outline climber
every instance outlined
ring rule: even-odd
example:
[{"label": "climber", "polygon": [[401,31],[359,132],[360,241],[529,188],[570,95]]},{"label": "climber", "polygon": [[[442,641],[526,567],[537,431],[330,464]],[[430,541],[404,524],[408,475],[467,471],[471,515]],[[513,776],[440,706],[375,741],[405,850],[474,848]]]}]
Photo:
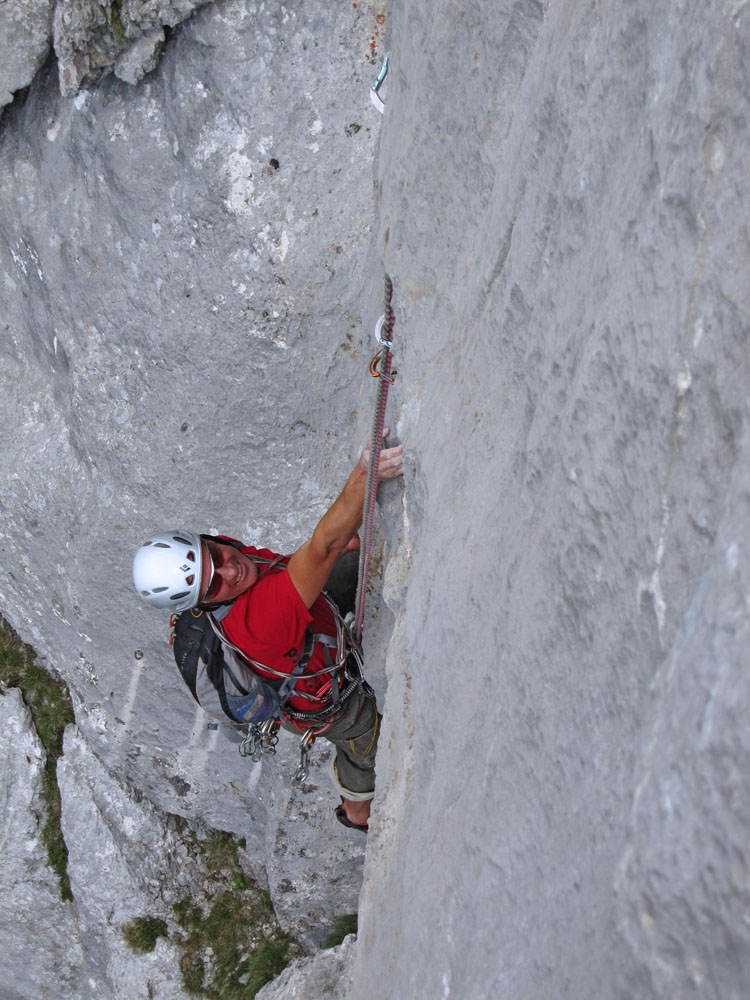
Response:
[{"label": "climber", "polygon": [[[332,743],[337,750],[331,766],[331,777],[342,799],[335,816],[345,826],[367,831],[375,774],[375,757],[380,719],[370,687],[365,683],[347,685],[344,672],[325,672],[331,665],[330,648],[337,631],[334,613],[322,592],[339,558],[358,549],[370,448],[365,448],[341,493],[321,519],[310,537],[289,557],[242,544],[225,536],[206,536],[184,531],[154,535],[139,549],[134,559],[133,578],[137,592],[151,605],[176,612],[197,608],[223,613],[219,623],[226,638],[264,678],[297,676],[281,710],[284,729],[301,732],[311,730]],[[403,445],[381,449],[378,474],[378,484],[403,474]],[[303,649],[310,658],[302,661]]]}]

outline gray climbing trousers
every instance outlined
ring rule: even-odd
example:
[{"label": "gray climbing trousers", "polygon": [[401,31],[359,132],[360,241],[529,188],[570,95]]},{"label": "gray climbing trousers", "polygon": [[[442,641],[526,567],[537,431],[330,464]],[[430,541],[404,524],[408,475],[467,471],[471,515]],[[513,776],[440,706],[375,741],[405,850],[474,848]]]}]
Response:
[{"label": "gray climbing trousers", "polygon": [[[341,796],[353,801],[365,801],[373,798],[375,785],[375,761],[381,717],[377,710],[375,699],[366,697],[360,687],[348,698],[344,714],[319,735],[331,743],[337,750],[331,760],[330,771],[331,780]],[[285,722],[282,727],[299,735],[299,730]]]}]

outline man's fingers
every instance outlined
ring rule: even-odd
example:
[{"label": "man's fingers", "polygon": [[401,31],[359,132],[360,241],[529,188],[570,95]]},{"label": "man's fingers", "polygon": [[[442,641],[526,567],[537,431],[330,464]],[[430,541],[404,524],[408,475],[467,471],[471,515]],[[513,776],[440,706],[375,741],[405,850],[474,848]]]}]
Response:
[{"label": "man's fingers", "polygon": [[[378,481],[393,478],[399,475],[403,474],[403,443],[390,448],[382,448],[379,453],[378,464]],[[370,448],[368,445],[362,453],[360,461],[363,468],[365,468],[369,465],[370,455]],[[389,430],[387,427],[384,431],[384,437],[388,434]]]},{"label": "man's fingers", "polygon": [[399,445],[392,448],[383,450],[380,455],[378,471],[379,475],[379,479],[393,478],[403,473],[403,445]]}]

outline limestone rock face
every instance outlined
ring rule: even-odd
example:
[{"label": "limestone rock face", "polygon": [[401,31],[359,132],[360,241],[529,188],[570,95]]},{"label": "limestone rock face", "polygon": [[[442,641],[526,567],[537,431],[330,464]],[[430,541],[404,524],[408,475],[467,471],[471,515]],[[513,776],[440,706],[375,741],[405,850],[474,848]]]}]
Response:
[{"label": "limestone rock face", "polygon": [[157,64],[162,51],[165,39],[164,28],[158,27],[145,33],[138,39],[122,54],[115,60],[115,75],[126,82],[132,84],[137,84],[143,77],[154,69]]},{"label": "limestone rock face", "polygon": [[325,1000],[347,1000],[351,984],[349,972],[356,947],[356,938],[349,935],[339,947],[327,950],[308,958],[301,959],[291,965],[274,981],[263,987],[256,995],[257,1000]]},{"label": "limestone rock face", "polygon": [[84,86],[94,84],[110,71],[127,83],[135,84],[156,66],[165,39],[165,30],[174,27],[187,18],[207,1],[167,3],[118,2],[108,5],[92,0],[5,0],[0,8],[0,109],[12,101],[14,94],[29,85],[52,51],[56,57],[59,84],[62,95],[73,96]]},{"label": "limestone rock face", "polygon": [[[296,748],[284,739],[278,759],[253,770],[192,705],[170,666],[163,622],[131,594],[131,553],[152,525],[198,526],[290,550],[307,535],[340,486],[369,427],[371,392],[363,385],[385,266],[395,282],[397,379],[389,405],[389,422],[409,447],[405,480],[382,491],[374,593],[365,634],[384,709],[372,827],[366,844],[357,941],[290,970],[276,990],[313,997],[318,987],[358,1000],[416,998],[452,1000],[599,998],[739,1000],[750,995],[749,781],[750,449],[750,233],[747,216],[749,6],[712,0],[705,4],[395,1],[388,10],[389,67],[382,120],[366,99],[382,42],[384,6],[222,2],[199,10],[166,37],[161,59],[135,88],[111,76],[62,98],[52,65],[4,113],[0,144],[0,410],[7,428],[0,451],[0,606],[26,639],[58,663],[73,692],[80,738],[105,768],[160,808],[246,835],[249,853],[266,863],[280,916],[315,946],[325,915],[355,910],[364,844],[333,824],[322,751],[306,793],[288,789]],[[161,25],[152,22],[146,47],[155,60]],[[139,78],[139,59],[120,62],[124,78]]]},{"label": "limestone rock face", "polygon": [[76,977],[77,990],[69,995],[86,1000],[105,995],[124,1000],[139,995],[145,988],[150,996],[181,1000],[186,996],[179,973],[179,955],[176,945],[165,938],[158,939],[154,951],[145,955],[132,951],[123,938],[123,929],[131,920],[147,915],[175,923],[170,905],[184,897],[199,898],[202,873],[191,862],[187,850],[159,812],[107,772],[72,726],[66,733],[65,752],[58,767],[58,780],[63,800],[62,827],[69,853],[69,872],[74,902],[71,907],[80,944],[81,958]]},{"label": "limestone rock face", "polygon": [[391,71],[378,173],[383,193],[379,224],[385,263],[396,284],[404,438],[410,445],[405,500],[411,568],[388,659],[389,684],[378,770],[380,796],[369,845],[352,998],[365,1000],[376,977],[382,998],[743,997],[750,991],[747,725],[750,543],[748,226],[746,209],[748,8],[712,2],[707,7],[525,2],[510,4],[430,4],[396,4],[391,21]]},{"label": "limestone rock face", "polygon": [[122,80],[134,84],[155,67],[164,39],[164,29],[176,26],[205,4],[206,0],[177,0],[173,3],[143,2],[139,0],[120,2],[107,6],[92,0],[59,0],[55,8],[54,25],[54,45],[57,58],[60,90],[63,95],[74,95],[84,86],[95,84],[101,77],[112,71]]},{"label": "limestone rock face", "polygon": [[0,934],[3,944],[0,954],[0,992],[5,1000],[24,1000],[31,997],[70,1000],[77,996],[77,973],[82,961],[82,950],[76,922],[68,907],[61,901],[57,878],[47,864],[46,851],[41,836],[45,812],[41,789],[45,754],[32,724],[30,714],[16,689],[0,696],[0,757],[3,781],[3,794],[0,798],[0,874],[3,890],[0,906]]},{"label": "limestone rock face", "polygon": [[139,955],[128,949],[121,932],[129,919],[147,914],[171,918],[170,903],[185,895],[198,896],[203,875],[153,806],[135,797],[107,773],[70,726],[60,775],[63,827],[69,854],[69,871],[74,902],[62,902],[56,877],[48,866],[41,831],[46,813],[40,790],[45,754],[17,689],[0,696],[0,739],[2,743],[3,778],[8,794],[2,800],[3,849],[0,855],[3,889],[0,911],[3,945],[0,963],[3,999],[87,1000],[104,995],[130,1000],[147,988],[154,999],[181,1000],[186,996],[181,983],[176,949],[161,939],[152,955]]},{"label": "limestone rock face", "polygon": [[[4,945],[0,959],[2,1000],[91,1000],[105,996],[125,1000],[144,995],[160,1000],[185,1000],[189,996],[181,982],[179,941],[183,935],[176,918],[175,905],[185,900],[208,908],[224,886],[215,887],[222,874],[209,869],[200,847],[207,834],[196,817],[198,831],[163,813],[105,768],[73,726],[68,727],[58,769],[63,831],[68,852],[68,871],[73,901],[62,902],[56,877],[48,867],[41,833],[46,813],[40,789],[45,758],[28,711],[16,689],[0,696],[0,751],[7,792],[2,799],[2,848],[0,866],[4,889],[0,903],[0,923]],[[128,946],[123,933],[132,920],[145,917],[161,919],[166,930],[151,952],[140,953]]]},{"label": "limestone rock face", "polygon": [[3,107],[11,101],[15,92],[28,86],[48,57],[51,46],[54,5],[52,0],[5,0],[0,6],[0,116]]},{"label": "limestone rock face", "polygon": [[[280,913],[288,930],[318,944],[330,917],[356,909],[364,846],[333,820],[335,797],[317,749],[307,790],[289,793],[299,754],[292,736],[283,733],[277,759],[253,766],[193,702],[173,663],[167,617],[142,604],[132,589],[132,557],[149,532],[163,527],[192,525],[291,552],[309,533],[342,486],[369,433],[369,415],[360,410],[375,320],[381,308],[382,269],[372,251],[373,157],[382,119],[368,103],[373,34],[382,5],[250,4],[232,1],[200,10],[172,36],[155,71],[134,89],[111,76],[73,98],[60,96],[54,66],[47,66],[23,98],[5,110],[0,133],[0,186],[3,203],[0,254],[0,411],[6,430],[0,455],[3,563],[0,572],[0,606],[16,629],[59,669],[72,691],[79,731],[108,770],[130,781],[166,813],[189,816],[246,838],[250,852],[273,869],[273,851],[284,851]],[[304,812],[308,820],[276,836],[287,810]]]}]

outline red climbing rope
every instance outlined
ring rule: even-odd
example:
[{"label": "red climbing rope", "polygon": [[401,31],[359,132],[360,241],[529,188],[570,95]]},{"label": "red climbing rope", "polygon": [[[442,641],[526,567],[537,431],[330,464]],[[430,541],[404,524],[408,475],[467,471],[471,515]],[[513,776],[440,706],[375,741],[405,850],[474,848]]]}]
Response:
[{"label": "red climbing rope", "polygon": [[379,383],[372,429],[371,447],[363,512],[363,543],[360,555],[359,574],[354,621],[352,632],[357,644],[361,643],[366,587],[371,552],[374,514],[377,492],[379,463],[382,444],[388,389],[393,380],[391,373],[392,356],[391,349],[395,316],[392,307],[393,286],[390,277],[385,274],[384,314],[379,337],[382,348],[370,364],[370,373],[379,378]]}]

